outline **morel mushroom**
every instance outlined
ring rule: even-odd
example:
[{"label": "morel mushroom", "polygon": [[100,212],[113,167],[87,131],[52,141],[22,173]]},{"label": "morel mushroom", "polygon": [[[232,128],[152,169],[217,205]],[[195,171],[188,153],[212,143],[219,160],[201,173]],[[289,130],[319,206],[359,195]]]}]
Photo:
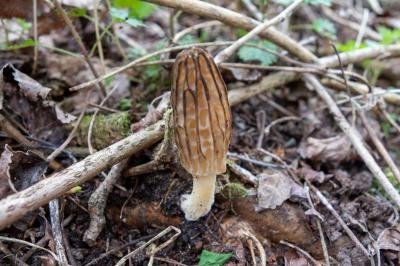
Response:
[{"label": "morel mushroom", "polygon": [[231,127],[232,121],[226,86],[212,57],[205,51],[199,48],[191,48],[178,54],[173,67],[173,77],[171,99],[173,110],[174,136],[182,166],[193,176],[193,188],[190,195],[182,195],[181,206],[187,220],[197,220],[209,212],[214,201],[216,175],[226,172],[226,155],[231,137]]}]

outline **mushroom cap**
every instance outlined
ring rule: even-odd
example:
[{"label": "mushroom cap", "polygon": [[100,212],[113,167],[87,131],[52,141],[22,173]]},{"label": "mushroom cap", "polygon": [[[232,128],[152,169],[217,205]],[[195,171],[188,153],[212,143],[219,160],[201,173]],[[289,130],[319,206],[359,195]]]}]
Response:
[{"label": "mushroom cap", "polygon": [[232,118],[227,93],[227,89],[219,70],[214,61],[211,55],[204,50],[199,48],[190,48],[179,53],[173,66],[173,72],[171,96],[171,101],[173,109],[174,133],[175,142],[178,148],[178,152],[182,166],[191,174],[197,176],[204,176],[220,174],[226,172],[226,155],[231,137]]}]

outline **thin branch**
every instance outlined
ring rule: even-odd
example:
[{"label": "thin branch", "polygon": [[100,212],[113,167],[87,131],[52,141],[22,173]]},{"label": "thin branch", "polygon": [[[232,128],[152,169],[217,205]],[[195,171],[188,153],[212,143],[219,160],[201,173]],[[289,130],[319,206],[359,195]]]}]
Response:
[{"label": "thin branch", "polygon": [[84,110],[83,110],[75,123],[75,124],[73,128],[69,134],[66,140],[57,148],[45,159],[49,162],[55,159],[68,145],[75,136],[76,133],[80,123],[85,113],[86,109],[85,107]]},{"label": "thin branch", "polygon": [[[55,5],[58,12],[60,13],[67,25],[79,47],[84,56],[85,59],[94,77],[97,79],[99,76],[96,70],[90,60],[88,52],[86,48],[74,26],[68,15],[63,8],[59,2],[59,0],[54,0]],[[100,88],[100,92],[102,93],[103,97],[106,95],[106,90],[102,82],[97,82],[97,80],[94,84]]]},{"label": "thin branch", "polygon": [[57,255],[51,251],[47,249],[37,245],[31,243],[23,240],[12,238],[1,236],[0,237],[0,241],[12,242],[29,246],[34,247],[41,250],[48,252],[57,262],[61,262],[58,259]]},{"label": "thin branch", "polygon": [[227,61],[242,45],[270,27],[276,24],[281,22],[290,15],[295,8],[304,1],[302,0],[296,0],[284,10],[271,20],[268,20],[258,25],[247,34],[240,38],[230,46],[226,48],[218,54],[216,55],[214,59],[217,64]]},{"label": "thin branch", "polygon": [[90,246],[94,244],[96,240],[103,228],[105,224],[106,220],[104,215],[104,211],[107,201],[108,195],[112,188],[115,183],[120,176],[127,163],[127,158],[121,162],[113,166],[102,183],[99,186],[91,195],[89,200],[88,205],[90,216],[90,223],[89,227],[85,232],[83,239]]},{"label": "thin branch", "polygon": [[311,84],[319,95],[326,103],[333,117],[338,125],[347,136],[354,147],[358,154],[363,160],[366,165],[381,185],[382,187],[396,205],[400,208],[400,196],[398,191],[394,188],[393,184],[389,181],[384,173],[363,143],[362,138],[355,128],[351,126],[334,101],[322,84],[318,81],[316,77],[310,74],[304,74],[305,80]]},{"label": "thin branch", "polygon": [[305,256],[306,257],[312,262],[313,262],[314,265],[318,266],[321,264],[307,252],[299,247],[293,244],[283,240],[281,240],[280,243],[287,246],[292,248],[294,249]]},{"label": "thin branch", "polygon": [[4,228],[30,211],[34,210],[45,204],[51,200],[64,194],[74,187],[92,178],[102,171],[117,163],[135,153],[154,144],[162,138],[164,133],[164,121],[160,121],[155,124],[141,131],[131,135],[124,139],[104,149],[93,154],[63,170],[54,174],[47,178],[42,180],[28,188],[22,191],[13,194],[5,198],[0,201],[0,230]]},{"label": "thin branch", "polygon": [[53,200],[49,202],[49,208],[51,224],[51,228],[56,250],[60,264],[61,265],[68,265],[68,262],[65,249],[63,243],[64,243],[63,236],[61,228],[60,216],[59,207],[59,203],[58,199],[53,199]]},{"label": "thin branch", "polygon": [[[228,9],[202,1],[196,0],[147,0],[145,1],[180,10],[187,13],[194,14],[223,22],[225,24],[237,28],[241,28],[247,30],[251,30],[262,23],[258,21]],[[272,27],[270,27],[263,32],[261,36],[266,38],[289,52],[293,55],[305,62],[313,62],[317,60],[317,57],[308,50],[300,45],[294,40]]]},{"label": "thin branch", "polygon": [[362,121],[369,135],[371,140],[375,146],[377,150],[382,157],[384,159],[399,183],[400,183],[400,171],[399,169],[391,157],[389,153],[381,141],[373,128],[367,118],[364,112],[360,110],[359,114]]},{"label": "thin branch", "polygon": [[346,233],[350,238],[363,253],[373,262],[373,258],[370,253],[363,245],[360,241],[346,224],[337,212],[322,193],[318,190],[315,190],[315,193],[322,203],[331,213],[338,221]]},{"label": "thin branch", "polygon": [[38,30],[37,15],[38,17],[37,10],[37,0],[33,0],[33,32],[35,45],[34,46],[34,52],[33,61],[32,72],[35,73],[36,73],[38,60]]}]

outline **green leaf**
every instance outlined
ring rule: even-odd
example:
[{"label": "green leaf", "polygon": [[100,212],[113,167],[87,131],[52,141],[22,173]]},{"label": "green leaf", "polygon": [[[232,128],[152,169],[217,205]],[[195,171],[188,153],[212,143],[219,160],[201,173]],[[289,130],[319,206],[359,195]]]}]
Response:
[{"label": "green leaf", "polygon": [[199,266],[222,266],[229,260],[232,255],[231,253],[216,253],[205,250],[203,250],[200,256]]},{"label": "green leaf", "polygon": [[76,8],[71,9],[68,13],[69,16],[74,17],[84,17],[86,14],[86,9],[82,8],[80,8],[76,7]]},{"label": "green leaf", "polygon": [[146,77],[146,78],[153,79],[157,78],[160,74],[162,70],[162,67],[159,65],[148,65],[150,66],[146,66],[144,73]]},{"label": "green leaf", "polygon": [[7,45],[2,49],[5,50],[14,50],[26,48],[35,46],[36,44],[34,40],[30,39],[26,39],[21,42],[16,44]]},{"label": "green leaf", "polygon": [[[352,51],[356,49],[355,40],[350,40],[345,43],[341,44],[339,44],[335,47],[341,52],[345,52]],[[359,48],[363,48],[367,47],[366,43],[362,42],[359,47]]]},{"label": "green leaf", "polygon": [[260,41],[258,42],[252,42],[250,43],[254,44],[261,48],[256,47],[244,46],[239,49],[238,54],[239,58],[243,61],[257,61],[261,62],[262,65],[270,65],[276,62],[277,60],[277,56],[267,51],[260,49],[263,48],[275,51],[277,50],[277,48],[273,43],[266,41]]},{"label": "green leaf", "polygon": [[110,11],[110,15],[116,20],[120,22],[125,22],[132,26],[133,27],[138,27],[145,26],[142,22],[142,21],[135,18],[130,17],[128,9],[122,9],[111,7]]},{"label": "green leaf", "polygon": [[387,45],[392,44],[399,41],[400,39],[400,29],[398,29],[392,30],[386,27],[378,27],[378,31],[381,36],[382,39],[380,43],[384,45]]},{"label": "green leaf", "polygon": [[129,17],[131,18],[144,19],[151,15],[157,7],[156,5],[148,3],[143,1],[135,0],[114,0],[112,3],[113,6],[117,8],[125,9],[129,9]]},{"label": "green leaf", "polygon": [[178,44],[181,45],[186,45],[199,42],[199,41],[195,36],[191,35],[187,35],[183,36],[180,40],[179,38]]},{"label": "green leaf", "polygon": [[20,27],[25,31],[30,29],[32,27],[32,23],[29,22],[24,19],[20,18],[17,18],[17,22]]},{"label": "green leaf", "polygon": [[317,19],[312,23],[312,27],[313,31],[314,31],[321,35],[332,39],[336,38],[336,30],[335,26],[330,20],[324,19],[320,18],[322,19]]},{"label": "green leaf", "polygon": [[129,59],[135,60],[145,55],[146,54],[146,50],[144,48],[140,47],[130,47],[132,48],[128,48],[127,53],[128,53],[127,55]]}]

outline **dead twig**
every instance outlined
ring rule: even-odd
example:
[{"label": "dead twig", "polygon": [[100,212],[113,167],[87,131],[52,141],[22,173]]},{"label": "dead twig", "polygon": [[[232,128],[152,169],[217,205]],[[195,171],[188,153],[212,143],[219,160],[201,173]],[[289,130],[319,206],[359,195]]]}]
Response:
[{"label": "dead twig", "polygon": [[400,195],[398,191],[393,186],[377,163],[363,143],[360,135],[355,128],[351,126],[336,104],[322,84],[319,82],[315,76],[309,74],[305,74],[305,80],[311,84],[319,95],[326,103],[333,117],[338,125],[347,136],[354,147],[358,154],[363,160],[366,165],[373,174],[380,184],[385,191],[397,206],[400,207]]},{"label": "dead twig", "polygon": [[156,248],[150,253],[150,257],[154,257],[155,254],[159,251],[164,248],[171,243],[181,234],[181,230],[173,226],[169,226],[161,232],[154,237],[138,248],[126,255],[115,264],[117,266],[125,265],[124,264],[127,260],[133,256],[141,250],[142,250],[151,244],[158,239],[162,237],[172,231],[176,232],[170,239],[162,244]]},{"label": "dead twig", "polygon": [[106,252],[97,257],[97,258],[86,264],[83,266],[99,265],[98,262],[103,259],[107,257],[109,255],[117,252],[125,248],[136,244],[142,241],[148,240],[149,239],[155,236],[155,234],[152,234],[150,235],[138,238],[125,244],[113,249]]},{"label": "dead twig", "polygon": [[100,185],[92,194],[89,199],[88,203],[88,207],[90,215],[90,224],[84,235],[83,239],[87,244],[92,245],[94,244],[96,240],[104,226],[106,221],[104,214],[104,210],[107,202],[108,195],[112,189],[113,186],[121,174],[126,165],[127,161],[126,159],[121,162],[113,166],[102,183]]},{"label": "dead twig", "polygon": [[368,120],[364,112],[359,110],[359,114],[362,121],[368,133],[371,140],[375,146],[377,150],[382,157],[384,159],[399,183],[400,183],[400,171],[399,169],[391,157],[389,153],[378,136]]},{"label": "dead twig", "polygon": [[[94,77],[97,79],[99,76],[96,70],[90,60],[88,52],[78,33],[75,28],[72,22],[63,8],[59,2],[59,0],[55,0],[54,3],[57,10],[61,15],[66,23],[68,28],[71,32],[81,51]],[[93,83],[100,88],[100,92],[103,96],[103,98],[106,94],[106,90],[102,82],[100,81]]]},{"label": "dead twig", "polygon": [[63,234],[62,234],[60,218],[59,205],[58,199],[53,200],[49,202],[49,207],[51,226],[52,233],[55,244],[56,250],[56,252],[58,256],[58,260],[60,263],[60,265],[69,265],[67,258],[66,253],[64,246]]},{"label": "dead twig", "polygon": [[86,109],[85,107],[84,109],[79,116],[73,128],[69,134],[66,140],[57,148],[45,159],[49,162],[53,160],[65,149],[75,136],[76,133],[80,123],[85,113]]},{"label": "dead twig", "polygon": [[[57,262],[61,263],[59,260],[57,255],[51,251],[47,249],[32,243],[22,240],[14,238],[4,237],[5,236],[0,236],[0,241],[11,242],[12,242],[24,245],[31,246],[49,253]],[[64,264],[60,264],[62,265]]]},{"label": "dead twig", "polygon": [[11,195],[5,198],[0,201],[0,230],[4,228],[27,213],[66,193],[72,188],[86,181],[95,176],[102,171],[119,162],[133,154],[143,149],[152,145],[161,139],[164,133],[164,121],[160,121],[155,124],[124,139],[104,149],[93,154],[63,170],[54,174],[47,178],[22,191]]},{"label": "dead twig", "polygon": [[261,261],[261,263],[260,265],[264,266],[268,265],[266,263],[266,253],[263,247],[263,246],[259,240],[248,230],[243,230],[243,235],[244,235],[250,238],[255,244],[259,252],[260,257]]},{"label": "dead twig", "polygon": [[[259,21],[255,20],[241,14],[219,6],[202,1],[196,0],[147,0],[145,1],[169,7],[179,10],[181,10],[187,13],[194,14],[212,19],[218,20],[227,25],[240,28],[247,30],[251,30],[260,24],[262,24]],[[300,45],[294,40],[272,27],[270,27],[262,32],[261,36],[267,38],[267,39],[288,51],[295,56],[305,62],[312,62],[317,60],[317,57],[308,50]]]},{"label": "dead twig", "polygon": [[277,16],[270,20],[268,20],[258,25],[248,33],[234,42],[234,43],[217,54],[214,59],[217,64],[227,61],[242,45],[270,27],[276,24],[281,22],[290,15],[293,10],[301,3],[304,1],[302,0],[296,0],[291,4],[284,10],[277,15]]},{"label": "dead twig", "polygon": [[373,258],[369,252],[358,239],[348,226],[346,224],[337,212],[322,193],[318,190],[314,188],[314,191],[321,202],[331,213],[337,220],[340,224],[346,233],[359,249],[370,259],[371,263],[371,265],[375,265]]},{"label": "dead twig", "polygon": [[308,253],[308,252],[293,244],[283,240],[281,240],[280,243],[294,249],[300,253],[308,258],[314,265],[319,266],[322,264],[320,263]]},{"label": "dead twig", "polygon": [[[318,216],[317,216],[315,220],[316,220],[318,228],[319,234],[320,234],[321,246],[322,248],[326,266],[330,266],[329,255],[325,239],[322,227],[321,222]],[[309,187],[306,185],[305,184],[305,189],[308,201],[310,205],[311,209],[313,213],[318,213],[312,201],[309,191]]]}]

